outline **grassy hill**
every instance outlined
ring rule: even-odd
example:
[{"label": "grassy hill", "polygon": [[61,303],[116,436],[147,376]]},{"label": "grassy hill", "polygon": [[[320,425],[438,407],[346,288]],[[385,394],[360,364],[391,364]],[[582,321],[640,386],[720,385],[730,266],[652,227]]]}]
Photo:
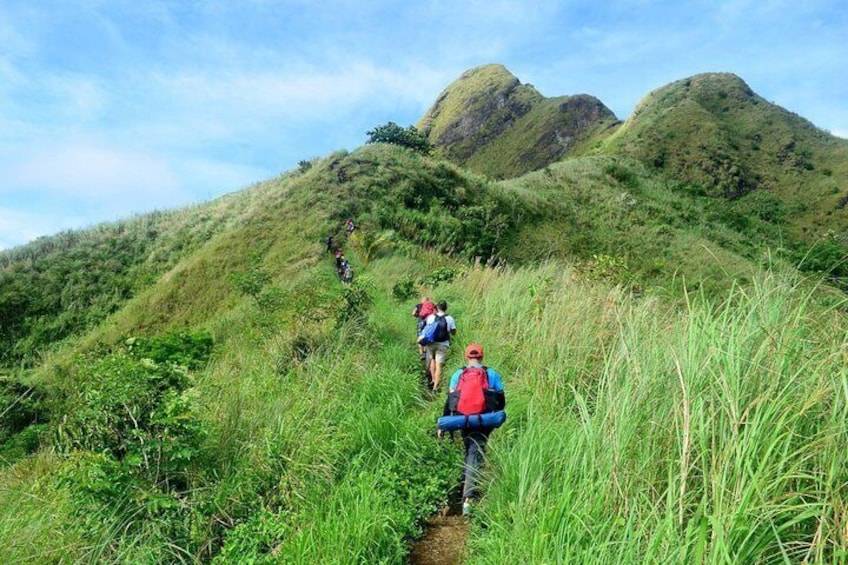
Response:
[{"label": "grassy hill", "polygon": [[[848,214],[844,211],[848,197],[848,142],[824,132],[802,118],[758,96],[737,76],[725,73],[707,73],[677,81],[648,94],[622,124],[599,101],[583,96],[545,99],[530,85],[524,85],[500,65],[488,65],[469,70],[443,92],[418,125],[447,159],[493,178],[515,178],[532,171],[549,171],[560,162],[580,162],[580,157],[604,155],[616,160],[620,174],[639,185],[652,185],[652,208],[665,208],[674,201],[679,211],[665,214],[656,225],[695,228],[694,245],[706,228],[707,238],[730,244],[736,252],[754,259],[750,247],[769,247],[806,272],[827,272],[842,285],[848,278]],[[635,238],[619,232],[628,242],[618,244],[621,253],[604,243],[604,253],[623,254],[627,262],[643,262],[630,251]],[[592,189],[601,193],[622,185],[604,180]],[[633,194],[646,192],[624,189],[622,200],[640,199]],[[743,235],[717,234],[726,228]],[[701,253],[694,253],[694,261],[701,263]],[[568,204],[548,200],[548,204],[563,206]],[[596,230],[596,221],[585,225]],[[634,167],[632,159],[644,165]]]},{"label": "grassy hill", "polygon": [[809,242],[828,237],[830,231],[843,237],[848,223],[848,215],[844,210],[848,187],[848,141],[837,138],[817,128],[802,118],[759,97],[735,74],[716,74],[699,75],[670,84],[651,93],[641,101],[631,116],[607,142],[607,151],[631,155],[663,172],[668,176],[710,195],[730,200],[747,199],[757,201],[760,216],[772,216],[785,226],[787,236]]},{"label": "grassy hill", "polygon": [[[6,562],[209,563],[402,563],[425,517],[448,499],[462,470],[459,446],[435,440],[434,423],[443,402],[423,392],[410,312],[421,291],[446,301],[460,328],[446,367],[448,374],[461,365],[459,353],[471,340],[485,344],[488,362],[506,377],[509,421],[492,436],[484,497],[472,516],[469,563],[840,562],[848,555],[844,531],[846,435],[844,295],[796,270],[805,232],[784,224],[807,217],[783,206],[778,181],[843,178],[842,143],[815,131],[793,134],[812,143],[811,167],[788,165],[744,194],[724,193],[734,175],[713,186],[690,152],[654,152],[648,135],[658,134],[696,89],[704,107],[717,80],[745,89],[735,77],[719,76],[658,105],[651,99],[614,134],[585,143],[582,153],[500,182],[445,160],[381,143],[334,154],[208,204],[50,237],[0,254],[0,305],[4,319],[0,365],[0,554]],[[352,286],[339,283],[323,241],[332,232],[357,270]],[[498,68],[485,68],[495,89],[511,88]],[[359,229],[348,240],[340,232],[345,218],[355,217]],[[749,161],[742,179],[777,161]],[[806,249],[824,272],[836,264]],[[741,125],[716,118],[716,131]],[[531,89],[519,89],[539,109]]]},{"label": "grassy hill", "polygon": [[542,168],[567,156],[580,154],[619,122],[613,113],[594,97],[581,95],[545,98],[531,85],[522,83],[501,65],[485,65],[468,71],[444,90],[417,125],[436,147],[441,155],[458,164],[496,179],[513,177]]}]

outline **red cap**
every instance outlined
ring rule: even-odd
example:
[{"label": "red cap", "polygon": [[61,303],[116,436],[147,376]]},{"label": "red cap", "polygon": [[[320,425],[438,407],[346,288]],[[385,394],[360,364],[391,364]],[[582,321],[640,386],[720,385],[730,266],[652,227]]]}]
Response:
[{"label": "red cap", "polygon": [[476,343],[472,343],[467,346],[465,353],[465,357],[470,358],[483,359],[483,347]]}]

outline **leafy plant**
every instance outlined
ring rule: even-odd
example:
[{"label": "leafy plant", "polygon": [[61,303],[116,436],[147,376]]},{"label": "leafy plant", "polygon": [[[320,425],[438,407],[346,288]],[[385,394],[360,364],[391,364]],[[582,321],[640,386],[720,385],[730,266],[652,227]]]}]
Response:
[{"label": "leafy plant", "polygon": [[0,378],[0,460],[12,461],[35,451],[40,445],[48,420],[48,412],[44,400],[44,393],[40,388],[32,385],[27,386],[13,379],[7,378]]},{"label": "leafy plant", "polygon": [[341,323],[362,318],[368,308],[373,302],[373,284],[365,277],[359,277],[350,284],[344,286],[342,294],[342,299],[341,304],[337,312],[337,320]]},{"label": "leafy plant", "polygon": [[158,363],[175,364],[191,369],[197,369],[202,367],[207,363],[213,348],[213,339],[208,330],[200,330],[193,332],[169,332],[156,338],[134,337],[128,338],[125,342],[128,352],[138,359],[150,359]]},{"label": "leafy plant", "polygon": [[457,277],[458,273],[457,269],[450,267],[439,267],[419,279],[419,284],[426,287],[432,287],[437,286],[443,283],[448,283],[453,281]]},{"label": "leafy plant", "polygon": [[406,275],[400,279],[393,285],[392,292],[393,297],[398,301],[402,302],[411,298],[417,294],[415,279]]},{"label": "leafy plant", "polygon": [[367,132],[368,138],[367,143],[387,143],[402,146],[424,154],[428,154],[432,151],[432,146],[427,137],[420,133],[415,126],[410,125],[405,129],[391,121],[386,124],[378,126]]}]

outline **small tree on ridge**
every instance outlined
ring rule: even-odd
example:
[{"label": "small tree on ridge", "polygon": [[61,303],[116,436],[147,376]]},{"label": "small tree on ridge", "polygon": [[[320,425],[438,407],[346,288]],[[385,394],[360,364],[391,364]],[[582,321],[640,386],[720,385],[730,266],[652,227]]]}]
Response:
[{"label": "small tree on ridge", "polygon": [[366,133],[369,137],[367,143],[389,143],[406,147],[424,154],[429,154],[432,149],[432,145],[428,139],[412,125],[405,129],[391,121],[386,124],[378,126]]}]

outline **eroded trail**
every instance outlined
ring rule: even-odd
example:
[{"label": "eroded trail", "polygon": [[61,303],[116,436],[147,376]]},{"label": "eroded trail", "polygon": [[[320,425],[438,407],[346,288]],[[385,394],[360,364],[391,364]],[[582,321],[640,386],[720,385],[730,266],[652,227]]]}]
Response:
[{"label": "eroded trail", "polygon": [[468,529],[468,522],[461,514],[461,509],[454,505],[444,509],[429,519],[425,526],[425,533],[413,546],[409,558],[409,565],[457,565],[463,563]]}]

